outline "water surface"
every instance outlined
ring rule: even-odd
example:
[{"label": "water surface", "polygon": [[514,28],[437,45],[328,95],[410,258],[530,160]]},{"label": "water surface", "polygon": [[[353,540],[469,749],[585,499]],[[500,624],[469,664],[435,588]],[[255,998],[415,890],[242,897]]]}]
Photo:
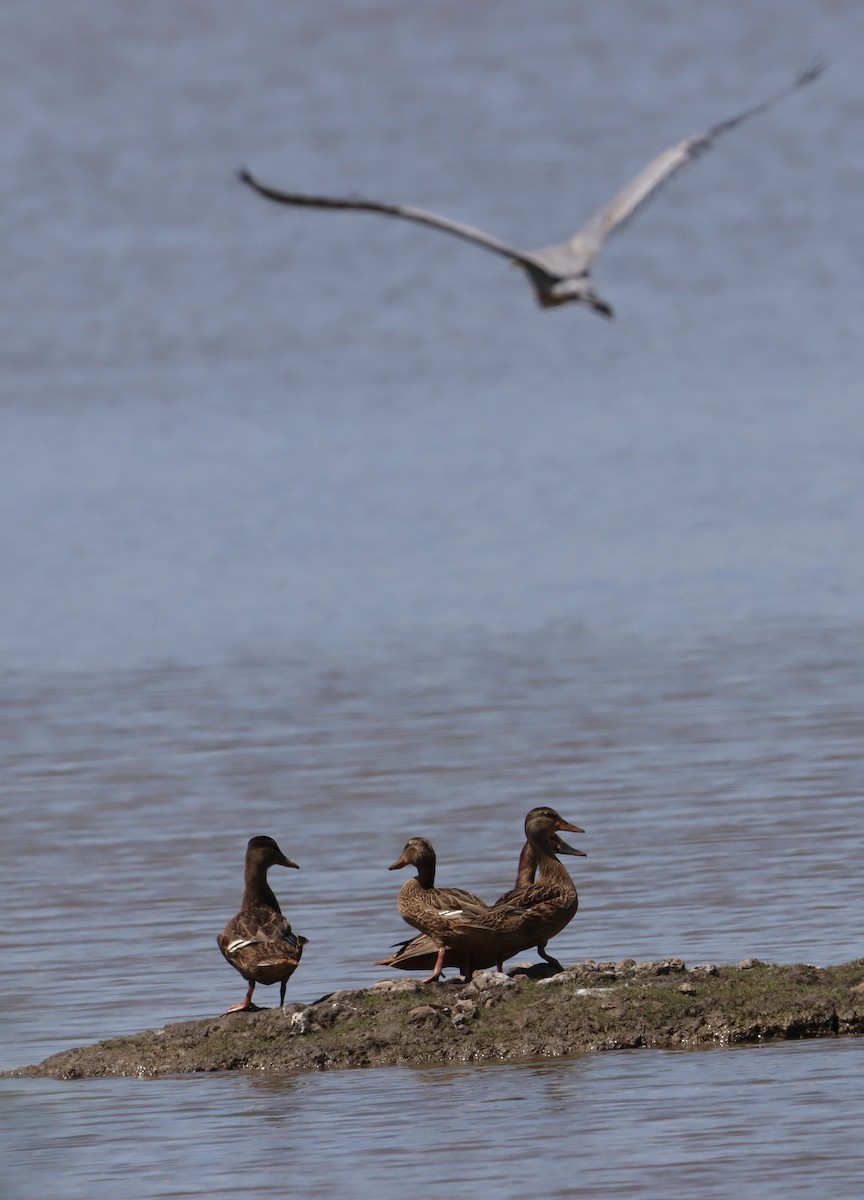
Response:
[{"label": "water surface", "polygon": [[[405,1194],[406,1182],[456,1192],[468,1188],[511,1200],[537,1189],[551,1197],[658,1197],[668,1193],[670,1178],[682,1193],[720,1199],[731,1194],[776,1197],[853,1194],[860,1161],[856,1140],[861,1104],[862,1043],[858,1040],[743,1050],[687,1053],[618,1052],[575,1061],[417,1071],[390,1069],[284,1079],[250,1079],[219,1076],[196,1080],[83,1082],[74,1084],[75,1106],[66,1101],[69,1085],[16,1083],[18,1107],[8,1139],[11,1178],[33,1187],[50,1178],[57,1199],[110,1196],[121,1185],[131,1197],[237,1195],[254,1179],[260,1189],[301,1191],[304,1196],[333,1196],[348,1189],[395,1199]],[[20,1167],[31,1160],[34,1140],[40,1153],[38,1169]],[[158,1110],[163,1103],[176,1115],[168,1127]]]},{"label": "water surface", "polygon": [[[372,962],[403,934],[387,865],[415,832],[434,840],[443,878],[494,897],[512,882],[525,811],[547,801],[583,827],[579,914],[555,947],[561,957],[833,962],[859,955],[864,583],[859,309],[862,92],[853,48],[864,36],[860,5],[798,0],[742,6],[531,3],[407,5],[378,0],[132,5],[49,2],[0,11],[4,240],[0,628],[0,836],[4,860],[4,1067],[14,1067],[82,1042],[221,1011],[244,986],[216,952],[214,936],[237,907],[246,838],[270,832],[302,866],[273,880],[292,921],[311,941],[289,993],[299,1001],[380,977]],[[436,1182],[516,1194],[546,1182],[549,1195],[853,1195],[862,1168],[850,1122],[861,1115],[859,1044],[850,1041],[691,1056],[642,1054],[449,1072],[371,1072],[326,1078],[4,1083],[14,1154],[9,1194],[185,1196],[279,1186],[298,1163],[308,1195],[375,1194]],[[442,210],[530,247],[566,236],[656,150],[782,87],[816,52],[834,60],[823,80],[727,138],[610,244],[595,273],[618,318],[537,310],[521,276],[490,255],[393,221],[276,209],[248,193],[232,176],[243,162],[277,185],[379,196]]]}]

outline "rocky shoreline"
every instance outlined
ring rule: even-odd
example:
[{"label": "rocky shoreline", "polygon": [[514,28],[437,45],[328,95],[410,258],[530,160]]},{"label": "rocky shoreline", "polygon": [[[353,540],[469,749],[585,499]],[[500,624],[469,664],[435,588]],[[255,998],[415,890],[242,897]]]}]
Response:
[{"label": "rocky shoreline", "polygon": [[6,1074],[66,1079],[114,1076],[150,1077],[198,1072],[235,1071],[278,1073],[344,1068],[475,1063],[573,1056],[597,1051],[640,1047],[693,1048],[817,1037],[864,1034],[864,958],[826,969],[807,965],[769,965],[749,958],[735,966],[696,965],[689,969],[679,958],[656,962],[578,963],[559,974],[543,977],[540,967],[514,967],[506,976],[493,971],[478,972],[468,985],[458,980],[425,987],[413,979],[385,979],[367,989],[337,991],[315,1002],[180,1023],[55,1054],[41,1063]]}]

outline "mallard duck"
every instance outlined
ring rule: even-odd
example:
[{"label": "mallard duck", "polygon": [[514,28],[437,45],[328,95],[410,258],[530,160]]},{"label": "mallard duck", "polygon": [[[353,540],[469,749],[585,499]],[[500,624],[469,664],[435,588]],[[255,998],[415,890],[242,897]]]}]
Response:
[{"label": "mallard duck", "polygon": [[240,910],[217,938],[217,943],[224,957],[250,984],[242,1002],[229,1008],[225,1012],[260,1011],[251,1000],[256,983],[267,985],[280,982],[280,1008],[284,1003],[287,981],[297,967],[308,939],[294,933],[267,881],[267,871],[273,864],[297,869],[299,865],[287,858],[273,839],[267,836],[255,836],[248,842],[245,860],[244,889]]},{"label": "mallard duck", "polygon": [[562,969],[560,963],[546,953],[546,943],[570,922],[578,909],[578,894],[569,873],[556,856],[562,854],[585,857],[585,852],[571,847],[558,836],[558,830],[584,832],[547,805],[531,809],[525,820],[525,833],[540,877],[535,881],[525,881],[500,898],[483,920],[503,938],[504,953],[496,963],[501,970],[504,958],[536,946],[539,954],[557,970]]},{"label": "mallard duck", "polygon": [[[392,966],[401,970],[426,971],[432,970],[437,960],[439,948],[429,935],[421,933],[397,945],[396,953],[375,965]],[[513,892],[533,882],[536,872],[536,859],[530,843],[526,841],[520,855]],[[496,959],[495,946],[485,954],[476,956],[472,965],[477,970],[495,965]],[[446,950],[442,964],[442,968],[458,968],[460,964],[458,957],[452,950]],[[495,903],[500,904],[512,893],[508,892]]]},{"label": "mallard duck", "polygon": [[[435,887],[436,854],[431,844],[426,838],[410,838],[400,856],[388,869],[396,870],[412,864],[417,868],[417,876],[407,881],[400,890],[397,900],[397,908],[403,919],[430,939],[431,948],[436,952],[431,975],[422,982],[431,983],[440,977],[447,955],[452,955],[452,963],[458,966],[464,977],[469,978],[477,965],[478,957],[488,956],[487,944],[490,940],[490,931],[483,926],[482,921],[491,909],[476,895],[463,889]],[[498,936],[493,930],[490,941],[495,942]],[[389,960],[377,965],[390,965]]]},{"label": "mallard duck", "polygon": [[[438,947],[428,934],[419,934],[398,945],[394,954],[376,964],[409,971],[427,971],[432,969],[437,959]],[[537,859],[535,850],[530,841],[526,840],[520,853],[514,886],[495,901],[490,910],[519,904],[519,899],[534,882],[537,869]],[[472,965],[477,970],[497,965],[498,946],[490,941],[486,946],[476,951]],[[559,961],[546,953],[546,942],[553,934],[548,934],[546,939],[536,945],[537,953],[559,973],[563,968]],[[553,830],[550,836],[550,842],[554,853],[583,853],[571,850]],[[455,953],[449,950],[444,954],[443,967],[459,967],[460,963]],[[578,827],[567,826],[575,831],[585,832]]]}]

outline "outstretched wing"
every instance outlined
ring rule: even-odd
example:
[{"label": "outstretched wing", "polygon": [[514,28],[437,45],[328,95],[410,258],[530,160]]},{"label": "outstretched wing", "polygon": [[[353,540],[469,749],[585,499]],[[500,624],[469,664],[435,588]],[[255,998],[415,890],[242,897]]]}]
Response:
[{"label": "outstretched wing", "polygon": [[713,146],[717,138],[750,118],[763,112],[821,75],[827,64],[815,63],[800,74],[793,84],[761,103],[717,124],[705,131],[685,139],[664,151],[650,162],[620,191],[605,205],[565,244],[568,251],[576,253],[585,267],[589,266],[609,236],[624,225],[654,194],[669,178]]},{"label": "outstretched wing", "polygon": [[418,208],[390,204],[357,198],[342,198],[320,197],[281,191],[258,182],[246,168],[237,171],[239,178],[259,194],[278,203],[316,208],[367,211],[401,218],[434,228],[473,243],[523,266],[536,268],[537,264],[531,255],[517,249],[478,229]]}]

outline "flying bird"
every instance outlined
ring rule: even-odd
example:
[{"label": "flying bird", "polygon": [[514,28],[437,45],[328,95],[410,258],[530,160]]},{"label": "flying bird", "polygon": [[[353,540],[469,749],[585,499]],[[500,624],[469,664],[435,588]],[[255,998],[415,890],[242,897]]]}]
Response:
[{"label": "flying bird", "polygon": [[819,77],[826,65],[818,62],[804,70],[791,85],[763,102],[671,146],[649,162],[629,183],[601,208],[569,239],[561,243],[532,250],[519,249],[481,230],[443,216],[417,208],[349,197],[343,198],[323,197],[279,190],[261,183],[245,168],[238,172],[240,179],[264,197],[282,204],[328,209],[343,209],[374,212],[409,220],[437,229],[478,245],[509,260],[524,270],[533,288],[537,303],[545,309],[572,302],[583,303],[605,317],[614,315],[611,306],[598,294],[591,277],[591,268],[607,239],[626,224],[667,179],[711,148],[718,137],[750,118],[765,111],[800,88]]}]

